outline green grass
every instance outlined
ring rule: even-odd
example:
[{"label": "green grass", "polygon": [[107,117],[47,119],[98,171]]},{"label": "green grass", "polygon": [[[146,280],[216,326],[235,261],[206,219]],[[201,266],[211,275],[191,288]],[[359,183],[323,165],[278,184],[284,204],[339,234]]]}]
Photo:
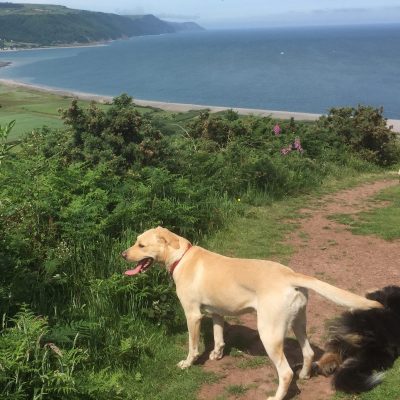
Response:
[{"label": "green grass", "polygon": [[249,388],[243,385],[230,385],[226,387],[225,391],[231,395],[237,396],[241,396],[245,394]]},{"label": "green grass", "polygon": [[301,216],[295,212],[303,204],[303,200],[299,198],[279,202],[275,202],[268,206],[258,207],[250,207],[243,210],[242,215],[231,221],[229,225],[211,237],[205,240],[204,246],[209,249],[228,256],[245,258],[270,259],[278,261],[283,263],[288,262],[292,253],[292,248],[284,242],[286,235],[297,227],[297,221]]},{"label": "green grass", "polygon": [[240,369],[254,369],[265,366],[266,365],[270,365],[270,361],[268,357],[266,356],[254,356],[240,361],[237,365]]},{"label": "green grass", "polygon": [[[378,207],[371,210],[354,214],[334,214],[330,216],[330,218],[342,224],[347,225],[353,234],[364,235],[374,235],[387,240],[395,240],[400,238],[400,184],[397,186],[391,187],[381,192],[373,199],[377,204]],[[380,201],[388,202],[388,204],[382,207],[378,206]]]},{"label": "green grass", "polygon": [[16,123],[8,140],[16,140],[22,138],[25,134],[41,127],[45,125],[52,128],[59,128],[64,125],[60,118],[58,112],[59,108],[67,108],[70,104],[72,99],[43,92],[36,91],[23,88],[15,88],[4,85],[0,85],[0,125],[4,125],[15,119]]},{"label": "green grass", "polygon": [[200,366],[193,366],[186,370],[180,370],[175,364],[185,357],[187,351],[186,346],[187,334],[183,333],[160,341],[159,345],[154,351],[154,356],[139,365],[138,371],[142,378],[140,382],[132,382],[132,394],[136,394],[132,398],[142,399],[166,400],[195,399],[197,390],[200,385],[214,382],[218,379],[214,374],[205,372]]}]

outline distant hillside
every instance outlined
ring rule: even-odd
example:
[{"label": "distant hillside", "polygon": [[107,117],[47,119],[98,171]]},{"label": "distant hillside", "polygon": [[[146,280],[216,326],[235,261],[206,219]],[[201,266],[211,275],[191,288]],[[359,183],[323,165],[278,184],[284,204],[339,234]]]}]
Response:
[{"label": "distant hillside", "polygon": [[150,14],[151,15],[125,15],[129,18],[134,22],[135,29],[135,36],[141,35],[156,34],[175,33],[176,31],[170,24]]},{"label": "distant hillside", "polygon": [[205,29],[196,23],[192,22],[168,22],[168,24],[176,31],[174,32],[191,31],[200,31],[205,30]]},{"label": "distant hillside", "polygon": [[187,29],[184,24],[176,24],[163,21],[152,15],[130,16],[71,9],[63,6],[35,4],[17,4],[0,2],[0,47],[10,46],[17,47],[25,47],[46,46],[103,41],[142,35],[149,35],[179,32],[183,30],[190,30],[195,26],[199,30],[203,29],[195,23],[187,23]]},{"label": "distant hillside", "polygon": [[[158,18],[151,14],[149,15],[135,15],[137,16],[131,15],[127,17],[131,18],[136,24],[138,29],[141,29],[143,33],[150,29],[153,32],[149,34],[156,34],[173,33],[185,31],[201,31],[205,29],[197,24],[193,22],[184,22],[180,23],[165,21]],[[146,32],[141,34],[147,34]]]}]

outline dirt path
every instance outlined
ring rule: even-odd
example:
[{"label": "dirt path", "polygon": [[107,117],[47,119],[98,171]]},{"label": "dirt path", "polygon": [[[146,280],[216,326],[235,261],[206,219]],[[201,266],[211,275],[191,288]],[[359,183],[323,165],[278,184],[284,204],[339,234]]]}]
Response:
[{"label": "dirt path", "polygon": [[[391,180],[384,180],[343,191],[325,197],[309,208],[300,211],[305,215],[298,230],[291,234],[287,241],[296,249],[289,264],[294,270],[307,274],[359,294],[364,294],[366,290],[400,282],[400,241],[390,242],[371,236],[357,236],[352,234],[342,225],[328,219],[329,214],[342,213],[352,214],[368,209],[372,205],[367,201],[381,190],[399,182]],[[245,400],[265,400],[266,396],[273,394],[277,386],[276,372],[265,356],[265,352],[257,334],[255,315],[251,314],[226,322],[225,339],[228,346],[242,350],[227,351],[228,355],[218,362],[207,360],[208,352],[204,354],[203,362],[206,370],[215,372],[220,378],[216,383],[203,385],[199,395],[200,400],[218,399],[223,400],[239,398]],[[317,358],[321,354],[325,338],[325,328],[328,321],[339,314],[341,309],[311,292],[308,310],[308,333]],[[292,385],[287,399],[306,400],[326,400],[331,398],[333,394],[329,379],[322,377],[314,377],[308,381],[297,380]],[[295,368],[301,361],[301,353],[297,342],[290,335],[285,344],[285,352],[291,366]]]}]

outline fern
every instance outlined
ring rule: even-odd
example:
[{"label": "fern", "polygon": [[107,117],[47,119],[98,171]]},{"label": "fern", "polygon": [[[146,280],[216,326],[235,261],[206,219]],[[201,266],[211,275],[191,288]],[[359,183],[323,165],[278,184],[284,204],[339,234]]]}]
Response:
[{"label": "fern", "polygon": [[71,349],[61,349],[56,345],[45,340],[49,330],[47,319],[37,316],[24,305],[14,318],[7,321],[0,337],[0,393],[2,398],[13,399],[21,399],[30,398],[40,400],[47,398],[54,398],[53,395],[59,395],[64,399],[68,399],[77,390],[74,373],[87,358],[87,352],[76,347],[76,339],[73,340]]}]

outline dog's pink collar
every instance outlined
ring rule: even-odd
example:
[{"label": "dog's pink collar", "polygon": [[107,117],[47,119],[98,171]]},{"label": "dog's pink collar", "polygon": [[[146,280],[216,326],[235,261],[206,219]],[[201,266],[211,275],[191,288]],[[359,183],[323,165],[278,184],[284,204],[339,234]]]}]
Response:
[{"label": "dog's pink collar", "polygon": [[189,243],[188,247],[182,256],[169,267],[169,272],[172,277],[173,274],[175,269],[179,263],[185,255],[190,249],[192,246],[193,245]]}]

